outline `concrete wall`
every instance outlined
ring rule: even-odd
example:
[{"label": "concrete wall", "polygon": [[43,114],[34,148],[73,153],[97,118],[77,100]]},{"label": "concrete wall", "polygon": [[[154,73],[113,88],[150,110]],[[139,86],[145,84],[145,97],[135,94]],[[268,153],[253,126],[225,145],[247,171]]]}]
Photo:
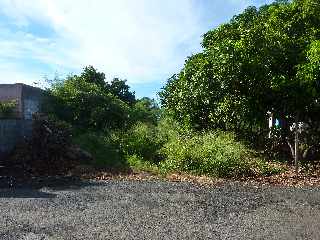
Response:
[{"label": "concrete wall", "polygon": [[17,101],[17,106],[16,111],[15,118],[26,119],[30,120],[35,112],[39,112],[44,93],[44,91],[38,88],[30,86],[20,83],[14,84],[0,84],[0,101],[4,101],[15,100]]},{"label": "concrete wall", "polygon": [[16,114],[14,119],[0,119],[0,157],[14,148],[16,144],[23,140],[23,138],[29,138],[32,134],[32,115],[37,112],[41,112],[41,105],[44,93],[44,91],[38,88],[19,83],[15,84],[0,84],[0,101],[17,100],[18,105],[16,110],[17,114]]},{"label": "concrete wall", "polygon": [[24,137],[30,137],[32,133],[32,122],[31,120],[11,119],[7,119],[9,120],[2,119],[4,120],[0,120],[0,156],[2,154],[1,153],[5,153],[11,151],[18,142],[23,140]]},{"label": "concrete wall", "polygon": [[21,99],[22,97],[23,117],[24,119],[31,120],[34,113],[39,112],[41,112],[41,105],[43,98],[44,93],[41,89],[26,85],[23,85],[22,90],[22,94]]}]

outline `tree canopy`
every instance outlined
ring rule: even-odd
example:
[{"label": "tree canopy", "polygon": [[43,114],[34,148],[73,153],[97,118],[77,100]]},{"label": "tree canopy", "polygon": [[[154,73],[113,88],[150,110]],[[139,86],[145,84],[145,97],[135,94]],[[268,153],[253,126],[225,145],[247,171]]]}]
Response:
[{"label": "tree canopy", "polygon": [[84,68],[80,75],[70,75],[62,81],[55,81],[51,87],[49,101],[46,108],[48,112],[78,128],[96,130],[102,131],[106,129],[110,129],[125,128],[137,121],[151,122],[154,123],[158,109],[158,107],[152,99],[144,98],[140,100],[136,100],[134,92],[130,92],[130,87],[126,84],[126,80],[122,80],[118,78],[114,78],[110,83],[106,81],[104,73],[97,71],[92,65]]},{"label": "tree canopy", "polygon": [[320,42],[320,5],[318,0],[294,0],[292,1],[277,1],[273,4],[262,6],[261,8],[249,7],[241,14],[233,17],[230,21],[204,34],[202,43],[203,51],[188,58],[181,72],[170,78],[160,94],[162,105],[171,111],[175,118],[198,129],[211,128],[220,128],[230,130],[246,130],[255,126],[261,128],[266,127],[266,113],[271,110],[279,119],[289,122],[298,115],[300,121],[306,121],[315,117],[314,113],[320,110],[319,102]]}]

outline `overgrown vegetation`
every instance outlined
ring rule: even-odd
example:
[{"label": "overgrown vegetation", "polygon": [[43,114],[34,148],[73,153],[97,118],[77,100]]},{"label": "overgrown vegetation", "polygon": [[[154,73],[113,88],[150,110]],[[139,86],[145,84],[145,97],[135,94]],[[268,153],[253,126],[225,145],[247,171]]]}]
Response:
[{"label": "overgrown vegetation", "polygon": [[180,136],[166,143],[161,150],[164,155],[166,160],[161,165],[162,168],[169,171],[185,171],[201,175],[209,175],[221,177],[234,177],[254,175],[255,173],[255,160],[252,155],[244,145],[234,140],[234,136],[232,134],[220,132],[210,132],[195,134],[191,133],[184,136]]},{"label": "overgrown vegetation", "polygon": [[104,134],[92,132],[88,132],[86,133],[76,134],[74,137],[74,143],[81,147],[83,149],[91,153],[94,158],[92,163],[97,167],[114,171],[128,171],[129,167],[124,154],[121,150],[117,136],[113,134]]},{"label": "overgrown vegetation", "polygon": [[[260,8],[250,7],[227,23],[204,34],[202,45],[203,51],[188,58],[182,71],[170,78],[160,94],[162,109],[150,98],[137,99],[124,80],[116,78],[108,82],[103,74],[90,66],[85,68],[81,74],[70,76],[61,81],[54,81],[49,90],[51,96],[47,109],[49,114],[72,125],[73,141],[94,156],[94,166],[115,170],[141,170],[155,173],[186,172],[193,174],[220,177],[242,177],[268,175],[282,171],[268,162],[279,157],[289,160],[288,153],[292,153],[293,135],[290,129],[294,124],[306,126],[301,130],[300,139],[302,143],[299,149],[302,156],[310,154],[315,158],[319,148],[320,111],[319,78],[320,60],[320,6],[315,0],[294,0],[292,1],[278,1]],[[267,126],[267,115],[268,111],[281,123],[272,129]],[[296,134],[299,127],[294,127]]]},{"label": "overgrown vegetation", "polygon": [[[148,171],[154,173],[188,172],[192,174],[208,175],[219,177],[239,177],[265,174],[266,163],[262,164],[260,160],[246,147],[235,139],[232,133],[225,133],[221,131],[197,132],[173,119],[165,110],[160,110],[154,101],[146,98],[129,103],[124,102],[115,96],[111,96],[125,108],[128,115],[123,118],[122,124],[107,124],[103,126],[87,125],[91,122],[102,121],[103,116],[89,114],[100,108],[99,104],[92,104],[90,109],[83,109],[89,113],[88,122],[77,118],[63,118],[74,125],[74,143],[92,154],[94,158],[93,164],[97,167],[114,171],[128,171],[130,168],[135,171]],[[69,78],[64,82],[54,85],[51,91],[55,98],[56,103],[70,106],[77,105],[72,101],[78,101],[78,97],[66,97],[64,88],[70,89],[69,81],[77,81],[78,76],[73,78]],[[90,85],[89,80],[84,78],[80,80],[86,83],[71,93],[80,92],[87,97],[84,101],[89,102],[95,98],[95,94],[87,94]],[[79,113],[79,108],[68,108],[69,114],[74,116]],[[115,121],[119,119],[109,117],[103,120],[106,124],[109,120]],[[61,119],[64,115],[55,114],[55,109],[51,112]],[[111,101],[113,98],[105,99]]]},{"label": "overgrown vegetation", "polygon": [[[239,138],[251,143],[254,148],[279,154],[289,160],[290,155],[308,160],[320,157],[316,149],[319,149],[320,109],[320,90],[319,86],[320,80],[320,6],[317,0],[297,0],[289,1],[281,0],[259,8],[249,7],[243,13],[232,18],[232,20],[204,34],[202,45],[203,51],[188,58],[182,71],[170,78],[161,93],[162,106],[169,110],[178,121],[199,130],[218,129],[235,132]],[[269,111],[279,122],[278,128],[273,128],[272,138],[268,138],[269,129],[267,119]],[[297,134],[301,134],[299,147],[293,146],[298,140]]]},{"label": "overgrown vegetation", "polygon": [[[96,98],[96,93],[92,94],[91,89],[98,89],[94,83],[88,83],[87,79],[81,79],[81,84],[76,84],[77,77],[54,85],[50,91],[54,100],[49,102],[51,108],[46,108],[52,111],[47,114],[54,115],[57,119],[66,121],[73,126],[73,142],[92,155],[94,159],[92,163],[95,167],[116,171],[126,171],[130,169],[138,171],[148,171],[153,173],[188,172],[192,174],[202,174],[219,177],[240,177],[264,174],[260,167],[258,159],[242,144],[236,141],[232,134],[218,131],[203,133],[192,130],[189,126],[178,123],[165,111],[160,115],[161,110],[157,106],[154,101],[144,98],[128,104],[113,95],[109,98],[105,98],[99,103],[93,104]],[[100,104],[110,106],[103,101],[114,101],[115,105],[119,103],[126,111],[127,115],[121,112],[117,116],[122,119],[107,116],[108,113],[113,114],[118,111],[110,112],[110,108],[102,109]],[[90,114],[96,111],[104,111],[107,113],[100,115]],[[85,115],[86,111],[86,121],[78,117],[68,117]],[[82,109],[78,103],[79,99],[85,103]],[[91,106],[88,110],[85,106]],[[74,83],[69,87],[72,80]],[[99,122],[99,124],[90,124]],[[72,94],[77,96],[70,96]]]}]

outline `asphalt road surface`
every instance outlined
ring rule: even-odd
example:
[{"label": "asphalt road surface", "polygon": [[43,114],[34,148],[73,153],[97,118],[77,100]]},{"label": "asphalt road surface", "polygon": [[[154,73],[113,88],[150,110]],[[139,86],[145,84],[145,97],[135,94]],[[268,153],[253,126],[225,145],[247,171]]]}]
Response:
[{"label": "asphalt road surface", "polygon": [[41,182],[34,186],[23,186],[12,188],[0,187],[0,239],[99,239],[320,239],[320,188],[312,187],[298,188],[288,187],[262,186],[258,187],[251,185],[247,186],[237,183],[228,183],[217,186],[206,187],[185,183],[178,183],[155,181],[123,181],[112,180],[103,182],[69,182],[60,184]]}]

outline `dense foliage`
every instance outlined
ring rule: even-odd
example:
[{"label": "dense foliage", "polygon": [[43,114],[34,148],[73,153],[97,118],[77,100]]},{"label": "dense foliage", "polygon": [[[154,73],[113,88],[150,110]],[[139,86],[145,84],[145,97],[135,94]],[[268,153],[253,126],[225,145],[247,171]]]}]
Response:
[{"label": "dense foliage", "polygon": [[134,92],[131,92],[125,80],[121,80],[117,78],[113,79],[109,84],[106,80],[104,73],[98,71],[94,68],[90,66],[85,68],[81,74],[70,76],[63,80],[56,79],[48,90],[48,95],[46,105],[47,114],[52,115],[55,119],[62,120],[72,125],[73,137],[73,142],[94,156],[93,162],[95,166],[113,170],[128,170],[128,165],[127,160],[136,155],[144,161],[153,161],[159,146],[154,143],[154,130],[160,115],[160,110],[156,102],[152,99],[146,97],[136,100]]},{"label": "dense foliage", "polygon": [[49,105],[51,109],[46,108],[56,115],[60,119],[62,119],[80,128],[99,129],[103,129],[107,127],[118,127],[123,125],[126,123],[128,114],[128,108],[124,102],[117,98],[107,90],[106,85],[104,82],[104,74],[96,71],[92,67],[88,68],[85,68],[83,72],[80,76],[74,75],[61,82],[57,82],[52,86],[51,93],[55,98],[50,98],[51,101]]},{"label": "dense foliage", "polygon": [[[94,166],[115,171],[140,170],[165,173],[186,171],[195,174],[203,174],[222,177],[238,177],[265,173],[261,168],[261,164],[245,146],[234,139],[232,135],[218,132],[206,133],[198,133],[190,131],[186,125],[180,124],[171,118],[169,113],[161,112],[155,101],[146,97],[132,101],[127,101],[123,96],[111,92],[108,84],[104,82],[104,74],[98,72],[92,68],[85,68],[80,76],[75,75],[53,85],[50,91],[54,98],[48,102],[48,108],[55,117],[70,123],[73,127],[73,143],[92,154]],[[117,89],[118,93],[128,91],[129,87],[122,84],[124,91]],[[116,80],[119,86],[120,80]]]},{"label": "dense foliage", "polygon": [[180,136],[175,139],[170,141],[165,144],[161,151],[166,157],[161,167],[167,170],[184,172],[185,171],[201,175],[205,174],[208,175],[222,177],[236,177],[254,175],[257,163],[252,155],[244,145],[234,140],[234,138],[231,134],[220,132],[211,132],[207,133],[191,134]]},{"label": "dense foliage", "polygon": [[[203,51],[188,57],[182,70],[170,78],[160,94],[162,107],[161,110],[153,99],[145,98],[137,99],[124,80],[116,78],[109,82],[105,80],[105,75],[92,67],[86,67],[80,75],[74,75],[52,85],[50,92],[53,97],[47,110],[57,118],[70,123],[73,127],[74,137],[73,141],[94,155],[94,165],[113,169],[123,169],[146,170],[154,172],[185,172],[222,177],[238,177],[270,174],[280,171],[264,160],[256,150],[264,149],[265,158],[286,157],[293,152],[292,142],[294,129],[297,144],[298,128],[301,145],[295,144],[295,157],[301,149],[301,156],[305,158],[312,153],[315,160],[320,152],[320,29],[320,4],[315,0],[296,0],[290,1],[280,0],[260,8],[250,7],[227,23],[205,33],[202,42]],[[271,113],[280,123],[269,130],[267,119]]]},{"label": "dense foliage", "polygon": [[86,151],[88,151],[94,158],[92,163],[96,167],[106,169],[113,171],[127,171],[129,168],[125,155],[121,149],[119,142],[119,136],[114,133],[106,133],[88,132],[77,134],[76,133],[72,141]]},{"label": "dense foliage", "polygon": [[66,121],[75,126],[84,130],[101,131],[125,128],[137,121],[156,121],[156,112],[158,108],[152,99],[144,98],[136,101],[134,93],[129,91],[129,87],[125,80],[121,80],[117,78],[113,79],[110,84],[106,82],[104,73],[99,72],[91,66],[85,68],[80,75],[69,76],[64,81],[54,81],[50,90],[50,95],[46,109],[49,113],[53,114],[59,119]]},{"label": "dense foliage", "polygon": [[214,176],[215,177],[242,177],[267,175],[279,172],[281,169],[273,167],[262,160],[252,151],[236,140],[232,133],[216,132],[199,133],[187,130],[170,118],[164,118],[159,121],[157,126],[150,124],[139,122],[134,125],[129,129],[125,131],[118,130],[108,134],[100,135],[91,133],[82,135],[77,137],[75,142],[95,156],[95,165],[115,171],[119,170],[126,171],[130,168],[134,170],[166,174],[176,172],[187,172],[193,174]]},{"label": "dense foliage", "polygon": [[[289,128],[295,121],[308,123],[310,133],[319,131],[320,123],[320,106],[319,102],[320,84],[320,3],[315,0],[300,0],[286,1],[282,0],[260,8],[250,7],[227,23],[207,32],[202,39],[203,51],[188,58],[182,71],[170,78],[160,95],[162,100],[162,105],[168,109],[176,119],[197,129],[209,129],[216,128],[234,131],[240,135],[248,137],[251,142],[258,143],[257,139],[265,139],[268,130],[267,121],[267,112],[271,111],[281,124],[281,137],[283,142],[291,137]],[[316,134],[308,135],[308,141],[315,145],[318,139]]]}]

